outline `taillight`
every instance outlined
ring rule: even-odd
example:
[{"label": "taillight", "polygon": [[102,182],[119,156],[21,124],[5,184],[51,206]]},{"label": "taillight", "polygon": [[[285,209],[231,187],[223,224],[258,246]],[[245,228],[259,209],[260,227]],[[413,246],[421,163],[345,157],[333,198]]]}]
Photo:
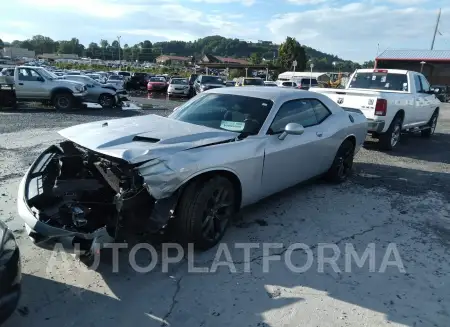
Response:
[{"label": "taillight", "polygon": [[375,115],[378,116],[386,116],[387,108],[387,100],[385,99],[377,99],[375,107]]},{"label": "taillight", "polygon": [[302,84],[298,84],[298,88],[302,88]]},{"label": "taillight", "polygon": [[388,70],[382,69],[374,69],[374,71],[372,72],[377,73],[388,73]]}]

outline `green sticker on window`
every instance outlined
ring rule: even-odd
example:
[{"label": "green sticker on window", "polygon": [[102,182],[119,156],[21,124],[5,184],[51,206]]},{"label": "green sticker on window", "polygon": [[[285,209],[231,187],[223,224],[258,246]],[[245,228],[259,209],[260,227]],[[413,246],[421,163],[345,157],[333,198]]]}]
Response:
[{"label": "green sticker on window", "polygon": [[243,130],[245,126],[245,123],[243,122],[225,121],[221,121],[220,129],[221,128],[231,131],[239,132]]}]

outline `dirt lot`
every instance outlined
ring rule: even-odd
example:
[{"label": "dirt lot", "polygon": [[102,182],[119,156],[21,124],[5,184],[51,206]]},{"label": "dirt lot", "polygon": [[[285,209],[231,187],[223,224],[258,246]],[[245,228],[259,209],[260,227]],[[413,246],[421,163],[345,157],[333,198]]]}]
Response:
[{"label": "dirt lot", "polygon": [[[137,273],[127,263],[128,251],[120,252],[120,272],[113,272],[110,260],[104,260],[96,271],[89,270],[71,256],[59,256],[49,264],[52,252],[36,248],[28,239],[16,214],[15,199],[18,182],[27,167],[41,150],[59,138],[55,131],[63,127],[83,122],[148,113],[132,111],[117,112],[96,110],[74,114],[61,114],[49,111],[0,112],[0,151],[1,217],[15,232],[21,247],[23,263],[23,295],[19,309],[5,326],[9,327],[122,326],[173,326],[177,327],[220,326],[293,326],[450,326],[450,294],[448,290],[450,279],[450,105],[442,108],[437,134],[430,141],[413,136],[405,136],[399,149],[389,154],[378,152],[370,140],[357,156],[353,178],[343,185],[332,186],[319,182],[299,186],[272,197],[245,210],[242,219],[230,228],[223,242],[229,246],[236,270],[233,274],[227,266],[219,267],[216,273],[188,273],[189,262],[185,260],[169,267],[169,272],[163,273],[159,265],[150,273]],[[269,272],[262,272],[268,256],[260,248],[252,250],[250,260],[245,259],[242,250],[235,248],[234,243],[251,241],[260,244],[264,242],[283,243],[284,247],[272,251],[285,256],[288,245],[299,242],[309,245],[314,255],[313,267],[304,273],[295,273],[289,270],[283,260],[270,262]],[[368,264],[361,268],[353,266],[351,272],[344,272],[345,260],[344,254],[347,242],[352,244],[360,256],[371,242],[375,247],[375,271],[370,271]],[[323,272],[318,271],[317,252],[320,243],[335,243],[342,252],[336,263],[342,272],[336,272],[327,264]],[[383,273],[379,272],[389,243],[395,243],[405,271],[392,266]],[[193,257],[195,267],[211,267],[214,262],[216,248]],[[293,265],[303,266],[307,258],[304,251],[296,251],[291,256]],[[151,99],[138,101],[153,102],[162,107],[175,107],[177,103]],[[136,258],[142,267],[150,261],[148,252],[143,251]],[[161,109],[153,112],[165,115],[168,111]]]}]

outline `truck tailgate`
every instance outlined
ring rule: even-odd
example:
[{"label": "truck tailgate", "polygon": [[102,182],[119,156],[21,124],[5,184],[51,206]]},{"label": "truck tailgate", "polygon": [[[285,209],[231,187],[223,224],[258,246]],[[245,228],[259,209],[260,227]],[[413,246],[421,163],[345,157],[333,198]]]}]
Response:
[{"label": "truck tailgate", "polygon": [[325,95],[342,107],[347,108],[359,109],[364,114],[367,119],[374,119],[375,107],[377,99],[381,97],[381,93],[376,91],[364,90],[333,89],[327,88],[311,88],[310,91],[320,93]]}]

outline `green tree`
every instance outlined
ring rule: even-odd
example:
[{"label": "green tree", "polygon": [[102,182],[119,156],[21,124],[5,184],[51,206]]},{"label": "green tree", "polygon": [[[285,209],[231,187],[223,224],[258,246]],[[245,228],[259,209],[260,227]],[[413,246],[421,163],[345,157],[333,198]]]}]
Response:
[{"label": "green tree", "polygon": [[106,51],[109,45],[109,42],[107,40],[103,39],[101,39],[100,42],[100,46],[102,50],[103,59],[105,60]]},{"label": "green tree", "polygon": [[4,41],[3,43],[2,39],[0,39],[0,49],[3,49],[4,47]]},{"label": "green tree", "polygon": [[140,45],[141,46],[140,51],[140,58],[139,60],[143,61],[152,62],[154,59],[153,51],[153,47],[152,43],[148,40],[144,40]]},{"label": "green tree", "polygon": [[255,52],[251,54],[250,58],[250,62],[253,64],[260,64],[262,61],[262,57],[261,53],[257,52]]},{"label": "green tree", "polygon": [[279,56],[278,60],[280,67],[286,70],[292,70],[293,66],[293,62],[295,61],[297,62],[296,71],[305,71],[306,67],[307,59],[306,55],[305,50],[296,39],[291,37],[287,37],[285,42],[280,45],[279,50]]}]

